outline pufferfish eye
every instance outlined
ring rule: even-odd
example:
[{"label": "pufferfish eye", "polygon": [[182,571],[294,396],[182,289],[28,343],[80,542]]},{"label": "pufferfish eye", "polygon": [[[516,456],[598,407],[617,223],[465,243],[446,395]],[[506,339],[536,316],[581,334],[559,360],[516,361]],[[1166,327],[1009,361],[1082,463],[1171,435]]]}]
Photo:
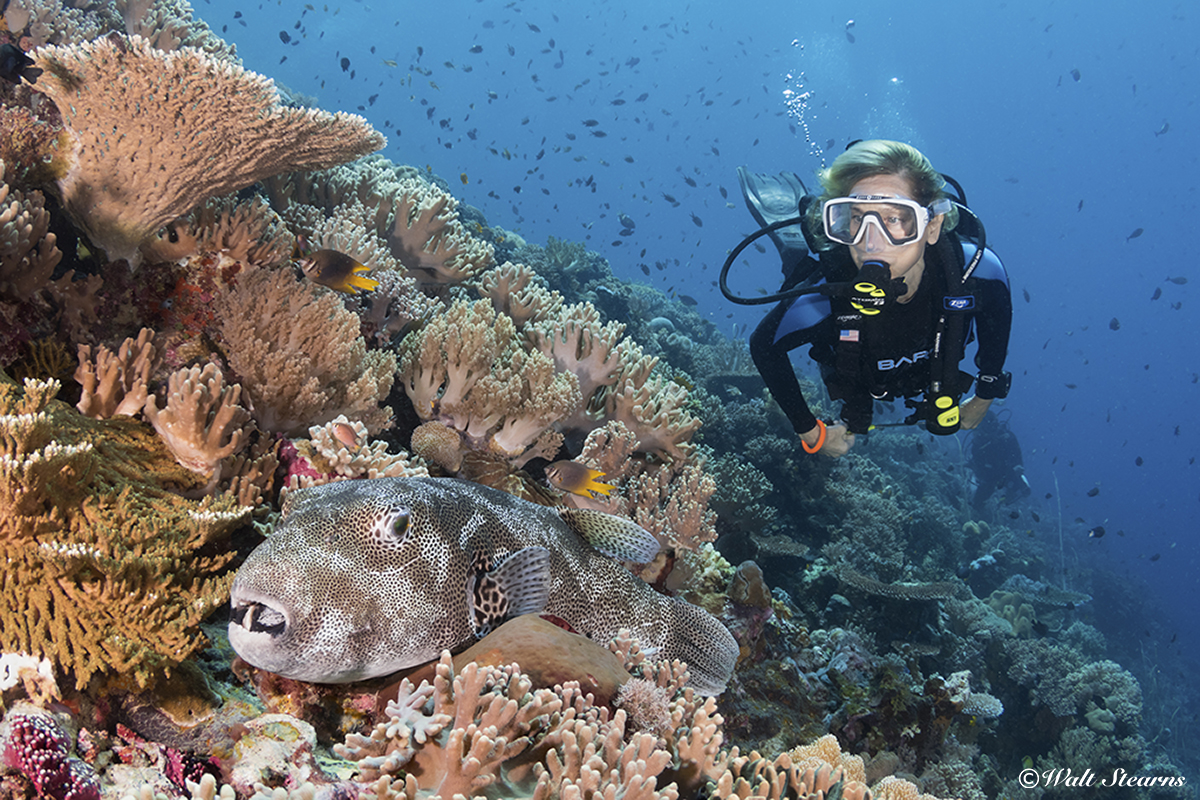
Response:
[{"label": "pufferfish eye", "polygon": [[391,536],[396,543],[402,543],[406,538],[410,518],[408,509],[398,509],[391,523]]},{"label": "pufferfish eye", "polygon": [[405,507],[393,507],[383,511],[373,518],[369,530],[369,538],[373,546],[382,548],[389,551],[394,550],[404,545],[407,541],[410,519],[410,510]]}]

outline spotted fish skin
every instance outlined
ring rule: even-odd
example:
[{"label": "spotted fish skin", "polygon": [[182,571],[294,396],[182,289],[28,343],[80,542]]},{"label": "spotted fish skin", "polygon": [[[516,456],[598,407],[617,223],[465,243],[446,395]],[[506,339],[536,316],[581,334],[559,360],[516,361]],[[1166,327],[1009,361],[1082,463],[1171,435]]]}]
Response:
[{"label": "spotted fish skin", "polygon": [[658,593],[618,563],[589,546],[557,510],[530,503],[503,492],[452,478],[384,478],[333,483],[289,493],[280,526],[247,558],[231,588],[230,641],[236,652],[251,665],[297,680],[335,684],[379,676],[435,659],[443,649],[459,650],[473,643],[502,617],[539,610],[560,618],[579,632],[605,643],[624,626],[655,657],[687,661],[696,691],[709,694],[722,692],[733,671],[739,647],[727,629],[701,608]]}]

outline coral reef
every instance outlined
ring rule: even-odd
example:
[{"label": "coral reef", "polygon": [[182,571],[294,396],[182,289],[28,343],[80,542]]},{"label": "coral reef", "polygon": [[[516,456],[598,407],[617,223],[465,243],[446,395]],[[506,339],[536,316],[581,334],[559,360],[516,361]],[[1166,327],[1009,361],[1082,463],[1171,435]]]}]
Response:
[{"label": "coral reef", "polygon": [[270,81],[197,49],[157,50],[136,34],[128,39],[105,38],[82,44],[49,46],[37,51],[36,63],[44,72],[36,87],[55,101],[70,139],[69,152],[60,154],[65,166],[57,185],[65,206],[82,230],[113,259],[138,260],[138,246],[164,225],[208,198],[227,194],[269,176],[301,168],[320,168],[347,161],[383,147],[386,140],[359,117],[282,107]]},{"label": "coral reef", "polygon": [[[264,798],[469,796],[602,797],[867,797],[1035,797],[1015,780],[1021,769],[1116,771],[1173,781],[1194,770],[1196,748],[1151,644],[1161,631],[1129,581],[1086,562],[1066,571],[1049,513],[1034,501],[973,511],[962,453],[916,430],[880,430],[839,462],[805,457],[749,360],[742,329],[720,330],[694,309],[647,285],[621,282],[587,244],[550,237],[544,247],[492,225],[431,171],[364,155],[384,142],[361,118],[286,106],[268,79],[248,72],[183,0],[9,0],[0,38],[32,48],[44,74],[35,85],[0,86],[0,363],[23,383],[0,376],[0,547],[7,564],[0,628],[5,793],[20,797],[171,796]],[[736,677],[719,701],[688,693],[684,664],[653,664],[626,639],[609,651],[534,616],[512,621],[455,658],[342,691],[250,674],[272,714],[265,716],[233,681],[218,622],[200,627],[226,600],[231,569],[295,487],[428,472],[479,481],[545,504],[604,510],[638,522],[664,545],[641,579],[718,615],[740,645]],[[334,249],[367,266],[378,287],[350,298],[296,275],[296,250]],[[548,463],[565,459],[604,473],[608,496],[563,494],[541,477]],[[1186,796],[1182,782],[1120,797]],[[357,763],[330,761],[324,748],[351,731],[340,751]],[[180,688],[201,668],[211,688]]]},{"label": "coral reef", "polygon": [[146,685],[205,646],[198,624],[226,601],[233,553],[226,548],[231,531],[246,522],[250,510],[225,497],[193,502],[166,487],[190,487],[198,478],[180,466],[156,436],[141,423],[130,419],[89,420],[54,398],[59,383],[26,380],[22,389],[0,374],[0,542],[7,562],[4,611],[0,613],[0,648],[46,655],[82,689],[94,678],[108,675],[134,685]]},{"label": "coral reef", "polygon": [[289,270],[257,270],[244,274],[235,287],[223,288],[217,300],[221,315],[218,324],[231,371],[250,398],[254,419],[263,430],[295,436],[306,431],[309,426],[326,424],[342,413],[364,424],[374,434],[391,424],[392,409],[379,405],[386,397],[394,379],[396,362],[392,353],[369,351],[359,333],[359,320],[331,290],[297,281]]}]

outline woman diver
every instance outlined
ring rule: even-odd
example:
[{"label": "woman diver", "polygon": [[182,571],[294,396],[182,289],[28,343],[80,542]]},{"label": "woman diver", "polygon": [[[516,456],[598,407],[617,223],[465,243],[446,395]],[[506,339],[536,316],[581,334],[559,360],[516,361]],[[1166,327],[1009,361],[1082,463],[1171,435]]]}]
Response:
[{"label": "woman diver", "polygon": [[[959,197],[948,195],[946,180],[915,147],[900,142],[871,139],[854,143],[818,176],[824,191],[819,198],[802,197],[800,180],[785,172],[778,178],[738,171],[747,204],[764,229],[735,250],[722,273],[722,290],[737,303],[783,300],[761,322],[749,340],[752,357],[770,392],[790,420],[806,451],[840,458],[872,427],[874,402],[903,398],[914,412],[905,422],[923,422],[931,433],[946,434],[979,425],[993,399],[1006,397],[1012,375],[1003,371],[1011,324],[1012,305],[1007,276],[998,258],[983,242],[983,227]],[[724,278],[735,255],[756,236],[770,233],[784,261],[785,285],[771,298],[736,298],[727,289]],[[817,420],[805,400],[787,354],[806,343],[832,399],[843,401],[839,422]],[[965,346],[978,333],[977,378],[958,370]],[[975,394],[959,405],[974,381]]]}]

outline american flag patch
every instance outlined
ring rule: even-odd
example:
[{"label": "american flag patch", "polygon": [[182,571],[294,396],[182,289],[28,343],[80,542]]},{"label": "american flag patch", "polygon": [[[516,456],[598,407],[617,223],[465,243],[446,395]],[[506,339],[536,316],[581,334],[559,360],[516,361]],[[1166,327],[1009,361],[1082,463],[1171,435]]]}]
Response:
[{"label": "american flag patch", "polygon": [[840,341],[851,342],[859,342],[859,332],[856,328],[852,330],[840,330]]}]

